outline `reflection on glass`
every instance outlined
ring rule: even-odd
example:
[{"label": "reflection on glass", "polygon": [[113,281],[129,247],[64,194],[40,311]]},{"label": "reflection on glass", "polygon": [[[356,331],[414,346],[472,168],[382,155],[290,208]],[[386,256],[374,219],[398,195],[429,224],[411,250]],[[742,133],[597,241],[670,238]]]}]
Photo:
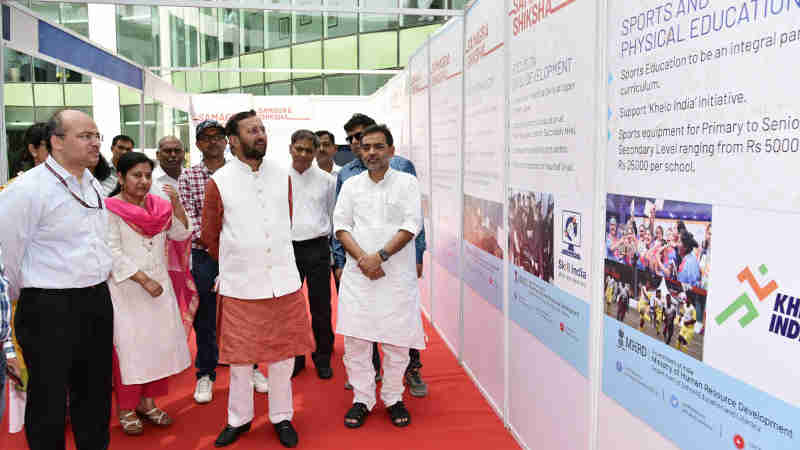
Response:
[{"label": "reflection on glass", "polygon": [[238,9],[221,9],[220,12],[222,16],[222,35],[223,43],[222,47],[223,53],[222,57],[225,58],[239,55],[240,32],[239,34],[239,17],[240,13]]},{"label": "reflection on glass", "polygon": [[[367,32],[394,29],[398,27],[398,16],[393,15],[360,14],[360,32]],[[400,7],[400,0],[361,0],[361,6],[365,8],[396,8]]]},{"label": "reflection on glass", "polygon": [[243,53],[248,53],[264,49],[265,30],[264,11],[242,11],[243,34],[242,38],[243,44]]},{"label": "reflection on glass", "polygon": [[117,45],[119,53],[137,63],[146,66],[160,66],[159,21],[158,7],[124,5],[126,6],[117,6]]},{"label": "reflection on glass", "polygon": [[217,29],[217,9],[211,8],[202,8],[200,13],[201,55],[201,61],[202,63],[219,59],[220,55],[218,34]]},{"label": "reflection on glass", "polygon": [[9,48],[4,48],[4,55],[5,73],[4,78],[5,82],[30,82],[32,77],[31,56],[21,53]]},{"label": "reflection on glass", "polygon": [[34,82],[61,82],[63,75],[62,70],[52,63],[35,58],[34,59]]}]

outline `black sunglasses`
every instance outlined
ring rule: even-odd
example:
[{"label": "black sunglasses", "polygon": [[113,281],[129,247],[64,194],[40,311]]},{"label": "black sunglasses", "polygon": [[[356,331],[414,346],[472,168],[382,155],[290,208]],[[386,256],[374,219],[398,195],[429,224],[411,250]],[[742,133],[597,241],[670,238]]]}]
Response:
[{"label": "black sunglasses", "polygon": [[361,141],[363,137],[363,133],[359,132],[347,137],[346,140],[348,143],[352,143],[352,142],[354,139],[359,141],[360,142]]}]

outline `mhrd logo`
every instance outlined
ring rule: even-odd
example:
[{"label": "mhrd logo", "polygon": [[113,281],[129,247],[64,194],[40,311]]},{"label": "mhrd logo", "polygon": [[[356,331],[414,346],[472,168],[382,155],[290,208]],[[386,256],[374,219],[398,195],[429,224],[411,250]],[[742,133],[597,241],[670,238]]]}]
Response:
[{"label": "mhrd logo", "polygon": [[[740,282],[747,281],[756,297],[761,303],[776,292],[768,331],[791,340],[796,340],[800,335],[800,298],[777,292],[778,288],[777,282],[773,280],[762,286],[755,278],[750,268],[746,267],[736,276]],[[715,319],[718,325],[723,325],[738,309],[745,308],[745,313],[738,321],[741,327],[745,328],[760,315],[750,296],[745,291],[719,315]],[[766,265],[760,265],[759,272],[762,276],[766,276],[768,272]]]}]

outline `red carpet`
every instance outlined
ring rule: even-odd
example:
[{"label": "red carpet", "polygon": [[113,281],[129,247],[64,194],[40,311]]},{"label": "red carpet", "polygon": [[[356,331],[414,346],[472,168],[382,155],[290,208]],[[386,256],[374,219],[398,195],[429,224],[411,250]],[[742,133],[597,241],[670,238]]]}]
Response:
[{"label": "red carpet", "polygon": [[[406,428],[397,428],[391,425],[383,404],[379,401],[361,429],[346,429],[343,418],[352,401],[352,392],[344,389],[345,373],[341,358],[343,347],[341,336],[336,337],[333,367],[335,376],[329,380],[318,380],[313,364],[293,380],[295,414],[293,422],[301,439],[298,448],[311,449],[425,449],[440,450],[444,448],[471,449],[519,449],[517,444],[487,403],[434,329],[426,320],[425,327],[429,337],[428,348],[422,352],[423,376],[429,387],[429,396],[419,399],[405,393],[405,401],[412,416],[412,424]],[[213,442],[226,423],[228,368],[220,367],[214,389],[214,398],[210,404],[198,405],[193,402],[194,371],[190,369],[170,379],[170,395],[157,400],[157,404],[174,418],[175,422],[171,427],[162,430],[146,423],[144,436],[127,436],[122,432],[114,409],[111,432],[111,450],[166,448],[172,450],[195,449],[214,449]],[[266,415],[267,403],[265,394],[254,394],[256,398],[256,416],[252,430],[240,438],[230,449],[282,448]],[[7,418],[0,424],[0,449],[19,450],[27,449],[23,432],[9,436]],[[74,449],[71,432],[68,428],[68,449]]]}]

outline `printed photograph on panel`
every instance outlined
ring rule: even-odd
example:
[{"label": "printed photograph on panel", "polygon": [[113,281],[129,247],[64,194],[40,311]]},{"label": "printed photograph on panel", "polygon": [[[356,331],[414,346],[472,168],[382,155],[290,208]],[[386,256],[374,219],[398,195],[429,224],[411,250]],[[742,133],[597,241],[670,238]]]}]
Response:
[{"label": "printed photograph on panel", "polygon": [[464,195],[464,239],[480,249],[501,259],[504,257],[502,248],[503,224],[503,207],[502,203],[466,195]]},{"label": "printed photograph on panel", "polygon": [[509,198],[509,225],[510,229],[508,247],[512,264],[549,283],[554,281],[554,196],[550,194],[516,189],[512,189]]},{"label": "printed photograph on panel", "polygon": [[710,285],[711,251],[711,205],[635,196],[608,194],[607,198],[605,227],[606,241],[604,295],[606,314],[637,329],[702,361],[707,291]]}]

